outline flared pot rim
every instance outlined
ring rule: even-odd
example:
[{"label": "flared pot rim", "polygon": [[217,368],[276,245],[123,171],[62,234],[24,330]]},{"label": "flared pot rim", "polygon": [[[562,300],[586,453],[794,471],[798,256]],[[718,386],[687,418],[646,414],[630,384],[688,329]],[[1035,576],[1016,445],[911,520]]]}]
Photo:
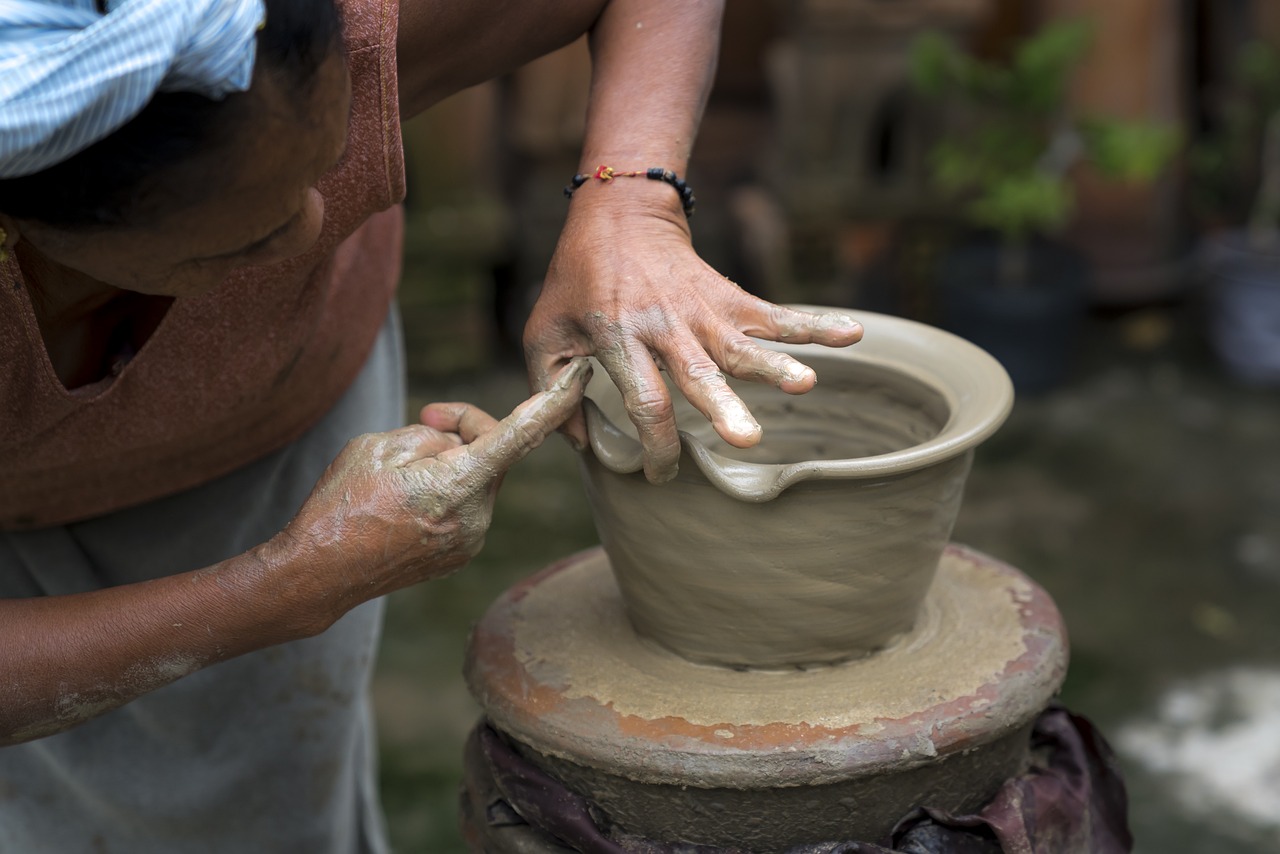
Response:
[{"label": "flared pot rim", "polygon": [[[791,486],[808,480],[863,479],[904,474],[955,458],[986,440],[1003,424],[1012,408],[1015,390],[1006,371],[992,355],[959,336],[919,322],[872,312],[853,312],[866,330],[862,341],[845,349],[761,341],[762,346],[789,354],[802,361],[808,356],[867,364],[910,377],[940,395],[947,406],[948,420],[932,438],[900,450],[860,458],[779,463],[755,463],[732,459],[709,449],[700,439],[684,430],[678,430],[683,451],[710,482],[732,497],[753,503],[771,500]],[[591,451],[604,468],[619,474],[632,474],[643,469],[643,454],[635,435],[612,421],[594,401],[593,395],[612,385],[599,365],[584,402]],[[849,310],[807,305],[793,305],[799,310],[814,311]]]}]

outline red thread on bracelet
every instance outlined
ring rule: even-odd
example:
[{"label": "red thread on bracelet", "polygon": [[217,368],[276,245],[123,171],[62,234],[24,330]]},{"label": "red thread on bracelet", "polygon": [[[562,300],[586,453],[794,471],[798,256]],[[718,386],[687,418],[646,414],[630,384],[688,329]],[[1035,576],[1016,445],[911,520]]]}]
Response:
[{"label": "red thread on bracelet", "polygon": [[565,198],[571,198],[574,191],[592,178],[608,184],[616,177],[643,177],[653,180],[659,180],[672,186],[678,193],[686,217],[692,217],[696,201],[692,188],[673,171],[657,167],[652,167],[645,170],[625,171],[618,171],[607,165],[601,165],[589,176],[583,173],[574,175],[569,185],[564,188]]},{"label": "red thread on bracelet", "polygon": [[617,177],[640,177],[647,173],[643,171],[638,171],[618,172],[611,167],[606,165],[600,165],[596,170],[592,177],[606,183],[610,182]]}]

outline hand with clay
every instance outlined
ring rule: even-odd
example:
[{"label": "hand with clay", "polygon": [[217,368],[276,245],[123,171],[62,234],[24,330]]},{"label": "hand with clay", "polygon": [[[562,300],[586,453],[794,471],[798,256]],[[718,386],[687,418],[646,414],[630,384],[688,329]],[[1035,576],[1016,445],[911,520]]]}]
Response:
[{"label": "hand with clay", "polygon": [[[210,664],[274,645],[318,634],[357,605],[381,595],[458,569],[479,551],[490,520],[495,494],[504,473],[555,430],[579,405],[591,368],[585,359],[575,359],[541,391],[499,422],[467,403],[432,404],[422,411],[422,424],[353,439],[330,466],[294,520],[271,541],[209,567],[73,595],[0,599],[0,668],[6,673],[11,701],[0,704],[0,747],[58,733]],[[84,701],[69,711],[61,700],[68,692]],[[155,661],[184,661],[183,668],[154,666]]]},{"label": "hand with clay", "polygon": [[[694,252],[680,196],[670,184],[642,177],[644,170],[657,167],[684,176],[695,131],[714,73],[723,0],[610,0],[590,31],[593,74],[580,172],[591,176],[602,164],[623,173],[640,171],[641,176],[586,181],[573,192],[568,215],[544,288],[524,333],[532,386],[543,389],[566,359],[591,353],[599,359],[621,391],[643,447],[646,477],[657,483],[674,477],[680,453],[670,395],[658,371],[665,369],[680,392],[712,422],[719,435],[734,446],[749,447],[761,439],[761,428],[725,381],[725,375],[773,384],[794,395],[811,389],[817,378],[812,370],[789,357],[761,347],[748,337],[845,347],[861,338],[861,326],[842,314],[814,315],[778,307],[749,295],[706,265]],[[587,439],[580,413],[567,423],[566,432],[580,447]]]},{"label": "hand with clay", "polygon": [[[644,449],[644,471],[651,482],[663,482],[675,476],[680,450],[670,397],[658,369],[665,369],[680,392],[711,421],[718,434],[735,447],[750,447],[760,441],[762,430],[724,376],[772,384],[788,394],[810,391],[817,379],[813,370],[789,356],[760,346],[750,338],[844,347],[859,340],[863,329],[850,317],[837,313],[815,314],[777,306],[750,295],[712,269],[695,254],[682,210],[669,199],[622,198],[621,188],[611,186],[578,190],[543,290],[526,330],[526,351],[533,386],[542,389],[565,359],[590,352],[602,363],[621,392]],[[585,423],[578,412],[565,429],[579,447],[586,442]],[[671,196],[667,187],[652,187]]]},{"label": "hand with clay", "polygon": [[364,435],[350,441],[325,474],[298,515],[279,537],[289,552],[307,554],[317,584],[327,588],[318,598],[330,606],[330,622],[360,603],[421,581],[444,576],[466,564],[482,548],[500,481],[507,470],[550,435],[578,406],[591,371],[586,359],[575,359],[556,376],[545,391],[536,394],[500,421],[467,403],[434,403],[422,409],[421,423],[385,433]]}]

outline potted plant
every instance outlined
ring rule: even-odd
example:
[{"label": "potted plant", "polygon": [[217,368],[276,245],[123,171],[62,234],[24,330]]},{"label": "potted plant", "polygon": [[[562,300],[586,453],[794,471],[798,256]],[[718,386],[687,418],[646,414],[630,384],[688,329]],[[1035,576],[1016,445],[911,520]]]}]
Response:
[{"label": "potted plant", "polygon": [[1280,385],[1280,47],[1254,41],[1239,52],[1230,94],[1219,106],[1218,126],[1192,150],[1191,164],[1197,201],[1217,228],[1203,241],[1201,256],[1208,286],[1209,338],[1226,367],[1237,378],[1256,384]]},{"label": "potted plant", "polygon": [[1083,161],[1117,180],[1144,182],[1154,179],[1179,147],[1177,131],[1150,123],[1109,120],[1073,115],[1065,100],[1070,73],[1088,50],[1091,32],[1087,22],[1053,23],[1018,45],[1007,63],[988,62],[969,55],[947,36],[927,32],[912,47],[912,80],[918,92],[957,108],[957,127],[930,152],[934,177],[941,192],[959,201],[959,212],[975,235],[942,258],[938,275],[941,324],[983,346],[1005,365],[1020,392],[1036,392],[1053,386],[1066,375],[1077,328],[1087,306],[1089,267],[1082,255],[1051,238],[1067,224],[1074,210],[1070,170]]}]

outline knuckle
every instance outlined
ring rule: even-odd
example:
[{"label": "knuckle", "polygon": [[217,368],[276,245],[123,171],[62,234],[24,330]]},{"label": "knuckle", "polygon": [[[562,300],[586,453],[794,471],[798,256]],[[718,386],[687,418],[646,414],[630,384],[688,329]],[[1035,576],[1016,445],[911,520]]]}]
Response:
[{"label": "knuckle", "polygon": [[345,451],[358,452],[367,451],[375,447],[378,441],[378,434],[370,433],[366,433],[357,436],[348,441],[344,449]]},{"label": "knuckle", "polygon": [[533,422],[522,422],[513,427],[513,444],[517,450],[528,452],[537,447],[543,441],[544,432],[538,424]]},{"label": "knuckle", "polygon": [[416,515],[420,525],[434,531],[441,531],[446,529],[450,526],[452,519],[452,504],[443,496],[433,491],[415,490],[408,495],[408,503],[410,511]]},{"label": "knuckle", "polygon": [[724,377],[718,365],[708,359],[696,359],[688,362],[685,369],[684,374],[689,381],[697,385],[709,385],[718,386],[724,384]]},{"label": "knuckle", "polygon": [[435,431],[424,425],[410,425],[388,435],[386,444],[391,452],[401,452],[414,449],[420,444],[431,439],[435,436]]},{"label": "knuckle", "polygon": [[630,401],[628,408],[633,421],[640,425],[651,425],[665,422],[671,420],[674,416],[673,404],[669,396],[663,391],[645,389],[637,391]]},{"label": "knuckle", "polygon": [[743,379],[760,380],[773,380],[786,371],[786,367],[792,360],[786,355],[761,346],[748,338],[739,338],[736,342],[733,352],[733,365],[730,372],[735,376]]},{"label": "knuckle", "polygon": [[799,321],[804,319],[805,315],[792,309],[774,304],[770,304],[767,311],[767,317],[772,323],[780,325],[791,325]]},{"label": "knuckle", "polygon": [[730,373],[735,375],[744,371],[754,363],[757,348],[748,338],[735,334],[725,335],[722,345],[722,351],[726,370]]},{"label": "knuckle", "polygon": [[784,340],[807,337],[815,321],[815,316],[810,314],[781,306],[771,305],[767,312],[768,321],[778,337]]},{"label": "knuckle", "polygon": [[759,354],[763,368],[775,376],[790,375],[802,367],[800,362],[786,354],[764,348],[760,348]]}]

